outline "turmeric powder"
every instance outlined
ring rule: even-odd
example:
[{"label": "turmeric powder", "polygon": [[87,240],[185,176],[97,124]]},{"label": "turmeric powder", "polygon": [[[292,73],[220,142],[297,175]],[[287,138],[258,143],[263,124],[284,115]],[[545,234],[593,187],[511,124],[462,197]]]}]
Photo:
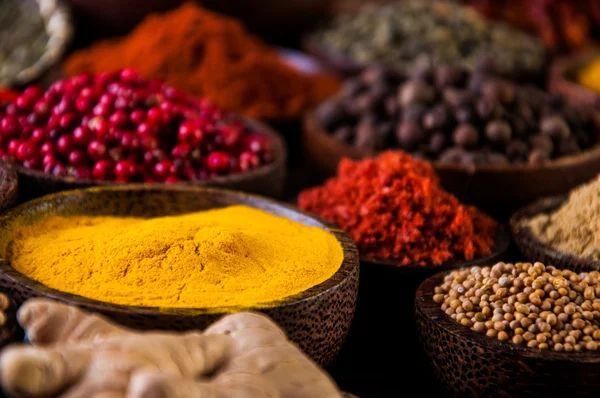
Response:
[{"label": "turmeric powder", "polygon": [[341,246],[334,236],[322,229],[308,226],[242,205],[187,214],[149,219],[87,216],[50,218],[33,225],[20,227],[7,249],[6,257],[19,272],[51,288],[96,300],[125,305],[190,308],[212,308],[233,306],[256,307],[263,303],[277,301],[306,290],[330,278],[341,266],[343,255]]}]

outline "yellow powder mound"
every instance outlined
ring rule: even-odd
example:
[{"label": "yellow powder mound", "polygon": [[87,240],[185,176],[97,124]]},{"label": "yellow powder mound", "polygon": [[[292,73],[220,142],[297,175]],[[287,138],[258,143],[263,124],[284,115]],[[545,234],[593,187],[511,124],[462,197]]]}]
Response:
[{"label": "yellow powder mound", "polygon": [[22,227],[9,246],[7,256],[17,270],[35,280],[55,289],[106,302],[127,305],[167,307],[208,308],[227,306],[249,306],[282,299],[306,290],[330,278],[340,268],[343,258],[342,248],[333,235],[317,227],[310,227],[245,206],[234,206],[226,208],[175,216],[150,219],[105,217],[52,218],[32,226]]}]

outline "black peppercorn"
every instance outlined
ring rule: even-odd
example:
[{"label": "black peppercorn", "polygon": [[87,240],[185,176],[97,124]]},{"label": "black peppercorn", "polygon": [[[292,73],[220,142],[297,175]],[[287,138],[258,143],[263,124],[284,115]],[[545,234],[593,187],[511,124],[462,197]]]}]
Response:
[{"label": "black peppercorn", "polygon": [[333,129],[336,125],[344,119],[345,115],[344,107],[339,98],[332,98],[319,106],[316,111],[316,116],[318,121],[325,129],[329,130]]},{"label": "black peppercorn", "polygon": [[542,118],[540,126],[541,132],[546,135],[555,139],[560,139],[568,137],[570,134],[570,129],[568,125],[562,117],[558,116],[547,116]]},{"label": "black peppercorn", "polygon": [[476,146],[478,142],[479,138],[478,132],[473,125],[467,124],[462,124],[457,126],[453,134],[453,140],[455,144],[463,148],[471,148]]},{"label": "black peppercorn", "polygon": [[429,140],[428,150],[432,153],[434,154],[438,154],[442,152],[447,143],[447,139],[445,134],[441,132],[437,132],[433,134],[432,134]]},{"label": "black peppercorn", "polygon": [[396,131],[396,136],[398,144],[404,149],[409,151],[416,149],[419,145],[423,143],[425,139],[425,134],[418,124],[413,122],[402,122],[398,127]]},{"label": "black peppercorn", "polygon": [[422,124],[425,129],[429,130],[433,130],[440,129],[446,125],[448,121],[449,116],[448,112],[446,108],[443,104],[439,104],[433,108],[423,116]]},{"label": "black peppercorn", "polygon": [[369,150],[373,150],[382,149],[385,143],[385,137],[379,134],[375,124],[374,118],[368,115],[361,119],[359,123],[356,128],[355,135],[355,144],[357,147]]},{"label": "black peppercorn", "polygon": [[421,80],[416,79],[414,80],[410,80],[401,85],[398,92],[398,97],[400,105],[405,106],[418,102],[428,102],[433,101],[435,94],[432,87],[425,82]]},{"label": "black peppercorn", "polygon": [[486,126],[485,133],[487,138],[491,143],[496,144],[500,144],[504,145],[509,143],[511,139],[512,135],[512,131],[511,127],[508,123],[503,120],[494,120],[489,122]]}]

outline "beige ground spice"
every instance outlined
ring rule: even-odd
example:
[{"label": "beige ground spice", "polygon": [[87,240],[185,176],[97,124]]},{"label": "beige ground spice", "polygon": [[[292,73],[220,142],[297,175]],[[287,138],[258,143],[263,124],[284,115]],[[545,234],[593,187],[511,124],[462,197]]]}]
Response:
[{"label": "beige ground spice", "polygon": [[535,236],[559,250],[570,254],[595,260],[600,260],[600,175],[592,181],[571,191],[568,200],[555,212],[548,214],[541,214],[525,222]]}]

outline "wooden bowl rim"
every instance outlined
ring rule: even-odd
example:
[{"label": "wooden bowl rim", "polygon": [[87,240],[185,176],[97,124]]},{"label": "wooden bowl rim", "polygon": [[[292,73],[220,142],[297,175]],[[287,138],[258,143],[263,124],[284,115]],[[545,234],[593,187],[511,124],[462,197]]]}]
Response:
[{"label": "wooden bowl rim", "polygon": [[[521,172],[519,173],[546,171],[550,172],[559,170],[566,167],[581,166],[594,159],[600,158],[600,139],[591,148],[574,155],[560,157],[546,163],[541,166],[519,165],[480,165],[473,167],[469,167],[453,163],[447,163],[436,160],[431,161],[427,160],[433,166],[435,170],[446,172],[459,172],[469,174],[481,173],[498,174]],[[327,141],[344,157],[353,156],[362,158],[373,157],[387,150],[404,151],[400,148],[390,148],[379,151],[370,151],[355,147],[340,141],[329,134],[318,121],[313,110],[306,113],[303,125],[307,138],[313,140],[315,136],[320,140]],[[600,133],[600,115],[596,118],[597,130],[596,135],[598,140]]]},{"label": "wooden bowl rim", "polygon": [[60,198],[119,191],[170,192],[178,192],[204,194],[220,194],[239,200],[239,204],[244,204],[253,207],[248,201],[254,201],[264,204],[273,209],[282,209],[313,220],[320,224],[319,228],[331,233],[342,247],[344,256],[343,260],[338,270],[329,279],[302,292],[285,298],[279,301],[273,301],[251,306],[233,306],[209,308],[188,308],[133,306],[116,304],[100,301],[61,291],[48,287],[22,274],[12,267],[9,261],[0,258],[0,273],[4,274],[23,286],[30,288],[46,297],[66,302],[83,305],[96,311],[102,311],[110,308],[112,312],[127,314],[132,313],[143,315],[194,316],[220,314],[244,311],[250,311],[293,306],[318,297],[345,282],[354,269],[359,267],[358,252],[353,242],[347,234],[338,227],[311,214],[300,210],[291,205],[261,196],[222,188],[195,186],[170,186],[134,184],[124,184],[109,186],[100,186],[64,191],[47,195],[24,203],[11,209],[0,217],[0,224],[47,203]]},{"label": "wooden bowl rim", "polygon": [[[246,172],[214,177],[206,180],[196,181],[182,181],[171,184],[167,184],[159,182],[150,184],[150,185],[163,186],[167,185],[176,186],[203,186],[207,184],[222,185],[227,185],[270,175],[277,169],[286,167],[287,155],[287,151],[282,136],[269,126],[257,120],[240,117],[242,121],[255,132],[266,135],[272,143],[275,157],[272,162]],[[76,186],[104,186],[127,185],[130,183],[120,183],[116,181],[111,181],[87,179],[79,179],[72,177],[58,177],[36,169],[29,169],[13,161],[8,161],[16,169],[17,173],[40,180],[52,181],[56,183],[62,183],[73,184]]]},{"label": "wooden bowl rim", "polygon": [[400,265],[394,260],[385,260],[369,257],[360,257],[361,263],[372,264],[388,267],[392,269],[396,269],[409,271],[424,270],[429,270],[434,269],[438,271],[442,271],[482,264],[494,261],[506,253],[510,244],[511,238],[508,230],[498,223],[499,228],[494,239],[494,245],[490,254],[470,260],[453,260],[437,265],[427,265],[423,266],[418,264]]},{"label": "wooden bowl rim", "polygon": [[[600,352],[593,352],[585,351],[580,353],[570,352],[559,352],[548,350],[542,350],[535,348],[517,346],[510,342],[502,342],[482,334],[476,332],[467,327],[462,325],[455,321],[442,310],[439,305],[433,302],[433,289],[441,283],[444,277],[453,271],[446,271],[434,275],[428,278],[420,284],[416,292],[415,305],[420,312],[438,327],[460,339],[465,339],[473,341],[480,346],[493,349],[493,350],[513,353],[526,358],[539,359],[550,361],[562,361],[590,363],[600,363]],[[428,303],[428,308],[423,308],[424,303]]]},{"label": "wooden bowl rim", "polygon": [[516,211],[510,218],[509,223],[512,235],[515,240],[526,242],[529,246],[534,246],[542,250],[548,256],[554,258],[560,257],[564,262],[585,265],[600,271],[600,261],[596,261],[561,251],[541,240],[532,233],[531,230],[524,222],[536,215],[543,213],[548,213],[554,211],[567,201],[569,195],[560,195],[541,199],[526,206]]}]

